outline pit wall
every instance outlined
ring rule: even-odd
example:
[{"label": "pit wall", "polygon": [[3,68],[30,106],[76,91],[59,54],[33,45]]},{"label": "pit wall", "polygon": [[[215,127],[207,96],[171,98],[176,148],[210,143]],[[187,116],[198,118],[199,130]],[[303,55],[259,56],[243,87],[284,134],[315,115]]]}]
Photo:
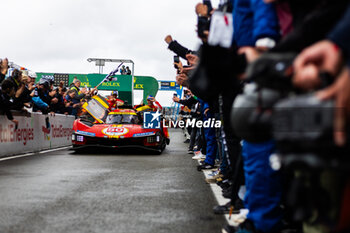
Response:
[{"label": "pit wall", "polygon": [[[37,152],[43,150],[62,147],[71,145],[72,126],[75,118],[73,116],[69,116],[58,114],[54,116],[48,115],[43,115],[40,113],[29,113],[25,114],[14,114],[14,118],[19,121],[18,129],[15,129],[15,124],[7,119],[5,115],[0,115],[0,157],[4,157],[12,155],[21,154],[31,152]],[[47,116],[49,119],[49,123],[50,127],[47,127],[46,120]]]}]

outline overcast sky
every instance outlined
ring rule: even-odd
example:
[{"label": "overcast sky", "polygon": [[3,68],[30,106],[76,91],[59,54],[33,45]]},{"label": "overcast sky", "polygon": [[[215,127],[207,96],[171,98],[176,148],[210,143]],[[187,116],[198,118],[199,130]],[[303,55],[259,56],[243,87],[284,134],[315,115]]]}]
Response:
[{"label": "overcast sky", "polygon": [[[195,6],[200,0],[105,0],[9,0],[1,2],[1,30],[0,57],[8,57],[12,61],[29,69],[38,72],[77,73],[98,73],[98,68],[92,63],[87,62],[88,57],[101,58],[132,59],[135,63],[135,75],[152,76],[159,80],[174,80],[176,75],[172,64],[174,55],[168,50],[164,39],[166,35],[170,34],[183,45],[191,49],[197,48],[199,44],[196,34],[196,18],[194,10]],[[108,73],[118,64],[108,63],[104,69],[104,73]]]}]

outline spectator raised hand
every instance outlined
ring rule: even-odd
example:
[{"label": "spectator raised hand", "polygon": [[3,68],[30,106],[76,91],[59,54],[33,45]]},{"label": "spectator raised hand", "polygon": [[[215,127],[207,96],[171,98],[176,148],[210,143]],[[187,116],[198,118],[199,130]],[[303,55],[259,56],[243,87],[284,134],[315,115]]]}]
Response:
[{"label": "spectator raised hand", "polygon": [[8,59],[6,58],[4,59],[0,62],[0,70],[1,74],[6,75],[8,70]]},{"label": "spectator raised hand", "polygon": [[208,17],[208,9],[207,5],[206,5],[202,3],[198,3],[195,8],[195,11],[198,16],[203,17]]},{"label": "spectator raised hand", "polygon": [[170,44],[173,40],[171,36],[172,35],[167,35],[165,38],[165,42],[168,44]]}]

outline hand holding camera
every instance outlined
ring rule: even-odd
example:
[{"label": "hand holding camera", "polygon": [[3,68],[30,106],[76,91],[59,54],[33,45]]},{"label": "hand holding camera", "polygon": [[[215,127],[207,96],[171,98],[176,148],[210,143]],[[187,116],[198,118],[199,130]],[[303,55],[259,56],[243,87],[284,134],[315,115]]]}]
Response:
[{"label": "hand holding camera", "polygon": [[197,65],[199,61],[199,57],[197,55],[191,54],[190,53],[186,55],[186,58],[190,65],[193,66]]},{"label": "hand holding camera", "polygon": [[174,67],[175,69],[179,69],[181,67],[182,69],[182,64],[181,64],[179,56],[174,56]]},{"label": "hand holding camera", "polygon": [[173,98],[172,98],[174,102],[179,102],[180,100],[178,96],[177,98],[177,94],[174,94]]},{"label": "hand holding camera", "polygon": [[176,80],[177,84],[185,87],[188,87],[188,76],[186,74],[182,73],[181,73],[180,74],[176,76]]},{"label": "hand holding camera", "polygon": [[324,40],[306,49],[300,54],[296,57],[294,64],[295,74],[293,78],[293,84],[297,87],[308,90],[316,88],[320,85],[321,81],[319,79],[319,73],[323,72],[327,72],[334,77],[338,75],[341,69],[343,62],[342,52],[337,45],[330,41]]}]

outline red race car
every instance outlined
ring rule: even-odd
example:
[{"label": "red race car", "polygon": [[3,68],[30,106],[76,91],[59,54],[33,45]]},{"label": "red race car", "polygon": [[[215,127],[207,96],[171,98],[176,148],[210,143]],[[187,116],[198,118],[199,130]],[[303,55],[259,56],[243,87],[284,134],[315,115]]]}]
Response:
[{"label": "red race car", "polygon": [[124,108],[120,107],[112,111],[108,111],[108,103],[102,96],[95,96],[82,106],[86,113],[74,121],[72,139],[73,149],[76,150],[88,147],[94,147],[123,148],[141,148],[154,151],[160,154],[170,142],[169,136],[167,128],[157,128],[155,129],[143,128],[143,123],[142,114],[131,108]]}]

